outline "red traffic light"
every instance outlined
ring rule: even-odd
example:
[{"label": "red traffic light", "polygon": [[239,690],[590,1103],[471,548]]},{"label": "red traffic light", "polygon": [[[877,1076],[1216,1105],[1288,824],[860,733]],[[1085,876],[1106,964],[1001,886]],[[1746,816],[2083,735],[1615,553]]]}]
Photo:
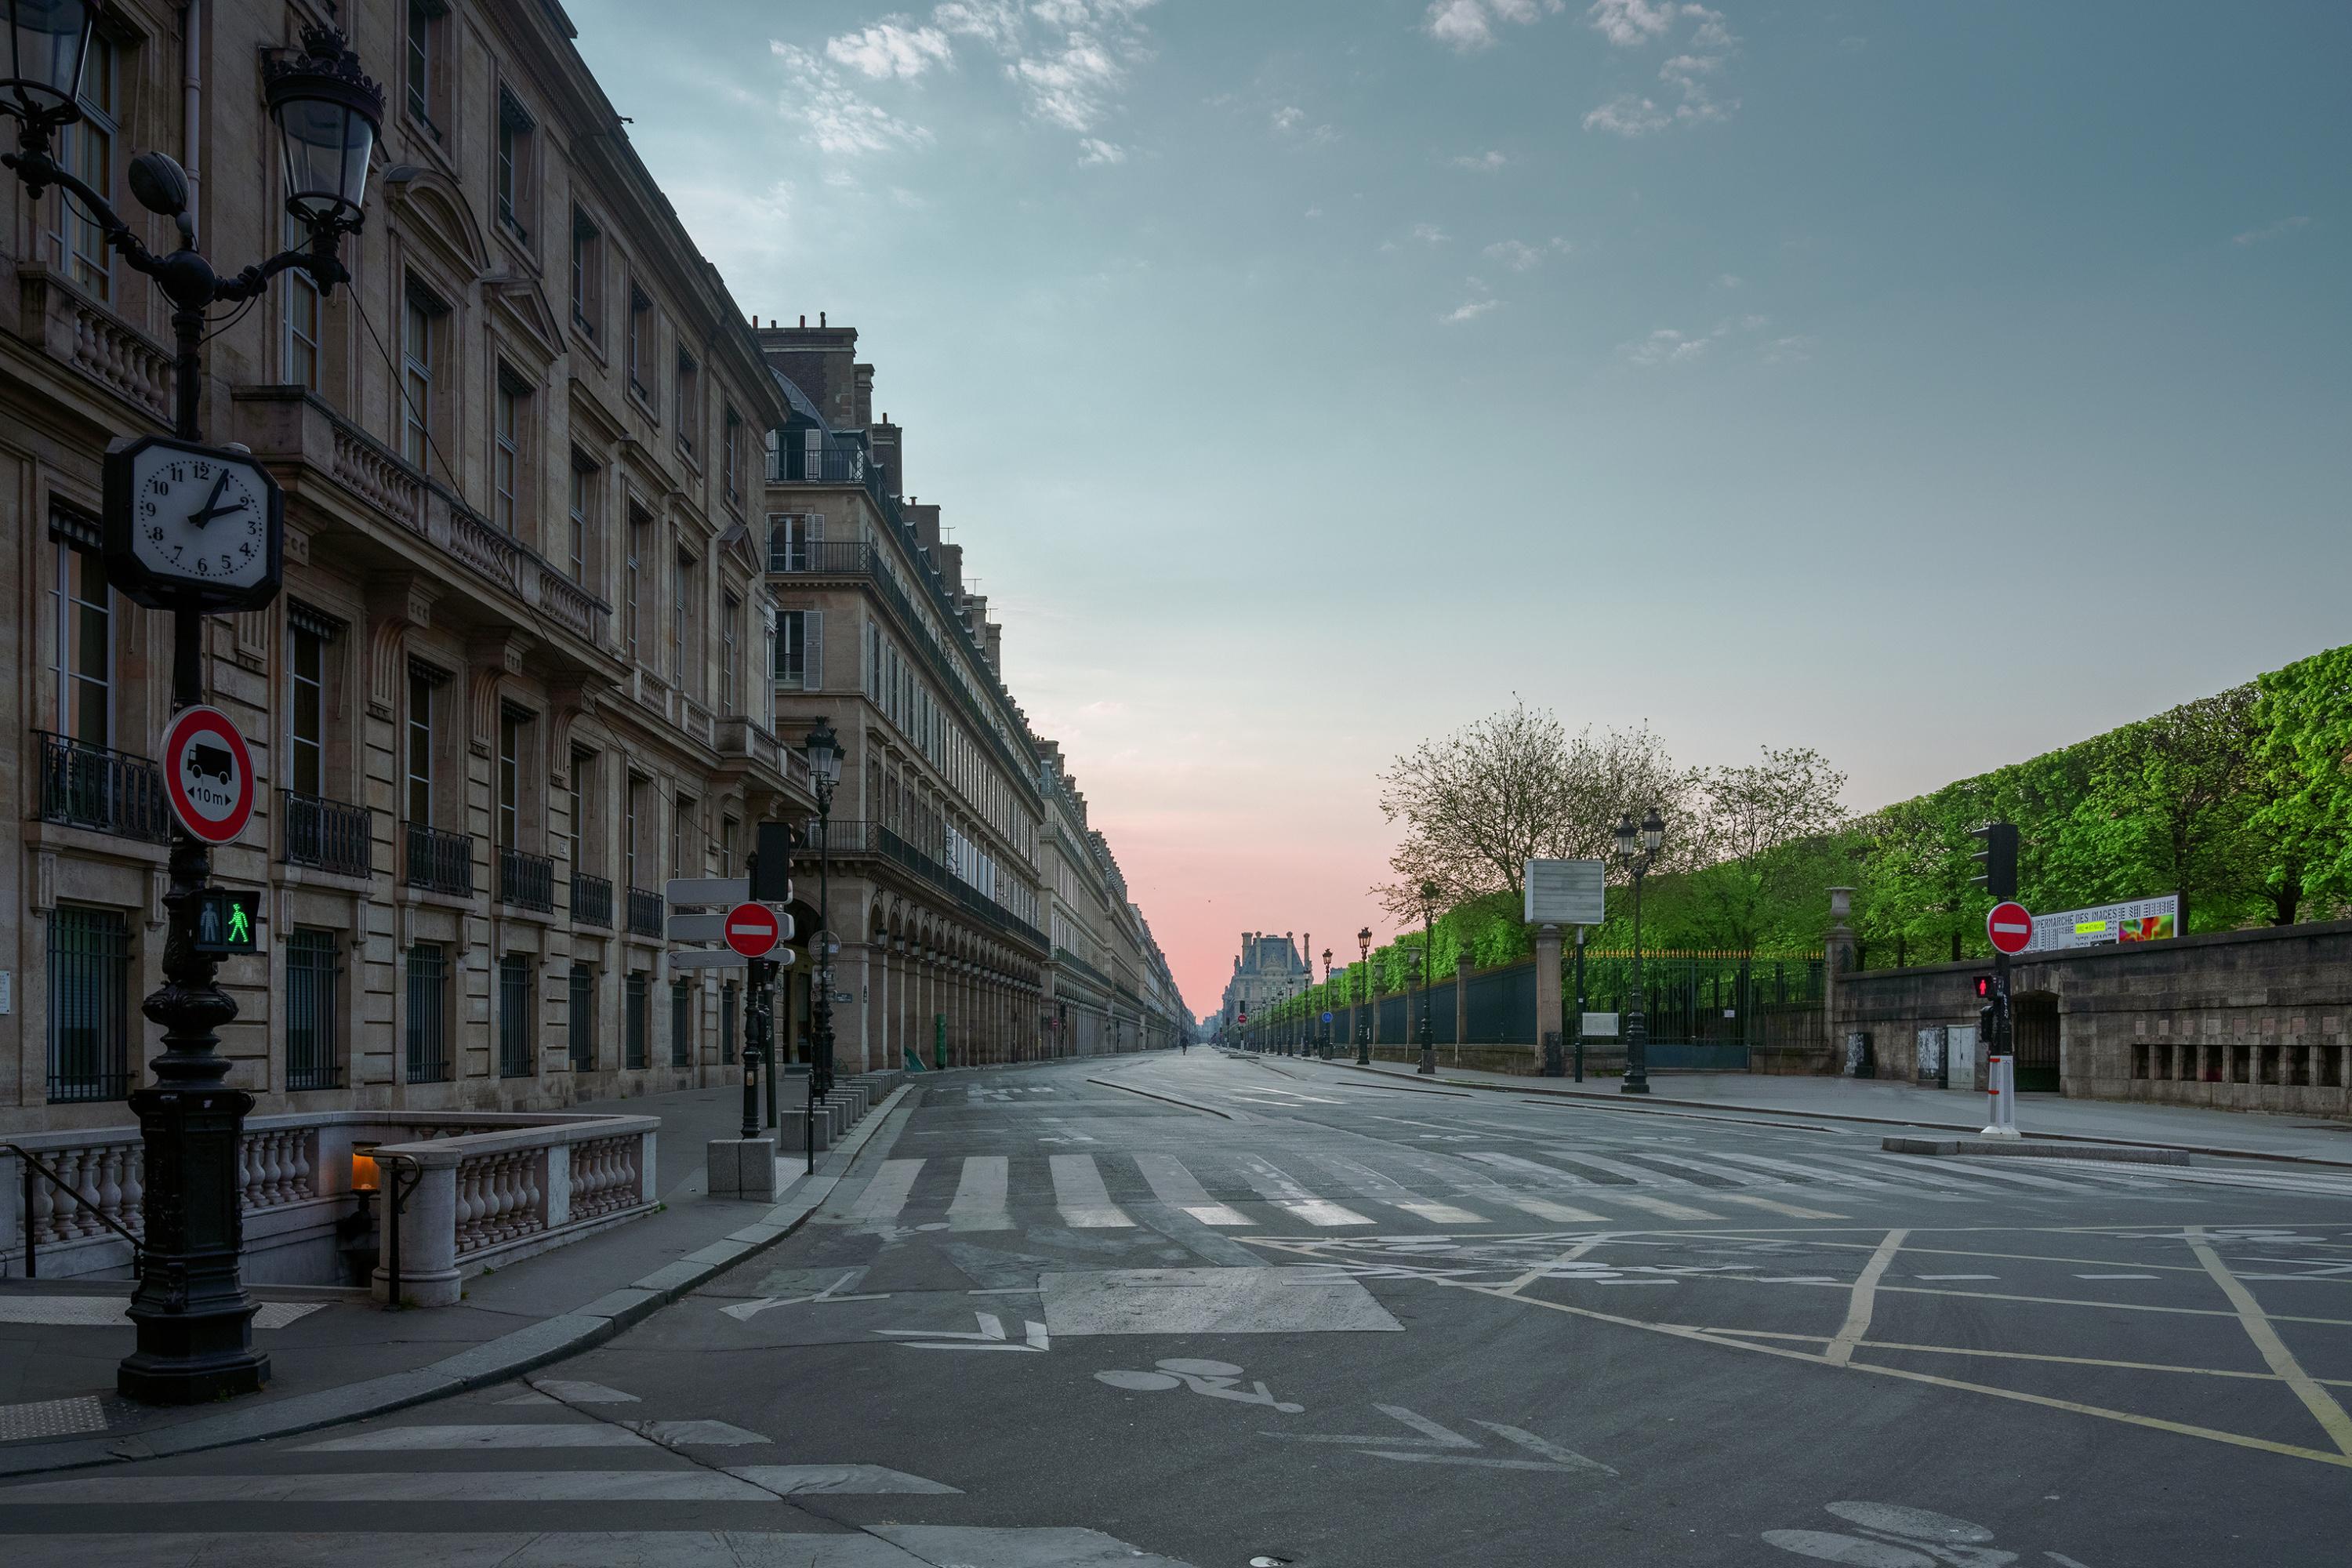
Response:
[{"label": "red traffic light", "polygon": [[1977,975],[1974,982],[1975,994],[1980,1000],[1990,999],[1995,994],[1993,976],[1988,975]]}]

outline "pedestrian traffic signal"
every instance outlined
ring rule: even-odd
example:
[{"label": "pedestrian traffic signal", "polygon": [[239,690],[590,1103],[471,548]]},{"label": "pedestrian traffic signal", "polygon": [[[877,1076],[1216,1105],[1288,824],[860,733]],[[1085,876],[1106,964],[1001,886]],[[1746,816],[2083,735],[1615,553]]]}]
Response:
[{"label": "pedestrian traffic signal", "polygon": [[2019,830],[2012,823],[1992,822],[1972,831],[1970,837],[1981,841],[1983,846],[1972,857],[1983,868],[1972,879],[1976,886],[1982,888],[1997,900],[2013,899],[2017,892]]},{"label": "pedestrian traffic signal", "polygon": [[257,921],[258,892],[206,889],[198,896],[194,948],[199,953],[215,956],[251,953],[257,950]]},{"label": "pedestrian traffic signal", "polygon": [[1975,994],[1981,1001],[1990,1000],[1996,994],[1994,978],[1988,974],[1981,974],[1975,977],[1974,984]]}]

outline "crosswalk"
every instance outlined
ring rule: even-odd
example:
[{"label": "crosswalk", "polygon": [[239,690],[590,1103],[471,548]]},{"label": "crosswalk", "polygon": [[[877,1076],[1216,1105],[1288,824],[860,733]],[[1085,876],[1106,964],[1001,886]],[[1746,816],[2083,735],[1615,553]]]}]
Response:
[{"label": "crosswalk", "polygon": [[1768,1218],[1841,1222],[1868,1204],[1959,1205],[2025,1198],[2095,1197],[2199,1203],[2201,1190],[2179,1169],[2052,1162],[1927,1160],[1883,1153],[1858,1144],[1764,1143],[1771,1152],[1626,1140],[1554,1146],[1521,1136],[1510,1149],[1469,1147],[1457,1134],[1444,1142],[1405,1146],[1329,1140],[1259,1154],[1248,1147],[896,1158],[881,1162],[862,1189],[848,1189],[824,1222],[879,1230],[1005,1231],[1043,1225],[1092,1231],[1158,1231],[1177,1216],[1217,1230],[1457,1230],[1484,1226],[1765,1223]]},{"label": "crosswalk", "polygon": [[[522,1394],[487,1390],[422,1413],[236,1451],[232,1467],[142,1464],[0,1485],[0,1562],[132,1568],[233,1562],[253,1568],[353,1560],[381,1568],[630,1568],[646,1563],[789,1563],[794,1568],[1039,1568],[1039,1564],[1118,1562],[1139,1568],[1186,1568],[1089,1528],[905,1524],[887,1518],[849,1529],[791,1505],[806,1497],[877,1500],[868,1509],[888,1516],[898,1498],[939,1499],[951,1510],[965,1495],[958,1486],[876,1463],[793,1463],[768,1436],[715,1419],[629,1420],[640,1396],[592,1383],[545,1378]],[[532,1406],[529,1419],[504,1406]]]}]

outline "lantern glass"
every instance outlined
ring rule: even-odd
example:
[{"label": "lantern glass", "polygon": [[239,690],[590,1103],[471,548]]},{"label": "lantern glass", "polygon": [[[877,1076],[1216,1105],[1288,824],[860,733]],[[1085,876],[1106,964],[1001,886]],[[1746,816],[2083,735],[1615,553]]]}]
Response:
[{"label": "lantern glass", "polygon": [[1631,813],[1626,813],[1614,831],[1616,854],[1622,858],[1630,860],[1636,850],[1637,829]]},{"label": "lantern glass", "polygon": [[11,0],[7,6],[7,58],[0,62],[0,113],[13,114],[26,121],[58,126],[79,118],[79,94],[96,10],[87,0]]},{"label": "lantern glass", "polygon": [[380,1170],[374,1156],[375,1151],[380,1145],[374,1142],[355,1142],[352,1149],[352,1191],[356,1194],[369,1194],[380,1190]]},{"label": "lantern glass", "polygon": [[289,92],[275,105],[283,149],[288,212],[312,229],[331,222],[351,222],[361,215],[376,128],[356,107],[336,96],[304,96]]},{"label": "lantern glass", "polygon": [[1653,854],[1656,853],[1662,846],[1664,825],[1663,819],[1657,809],[1654,807],[1647,813],[1642,826],[1642,841],[1644,850]]}]

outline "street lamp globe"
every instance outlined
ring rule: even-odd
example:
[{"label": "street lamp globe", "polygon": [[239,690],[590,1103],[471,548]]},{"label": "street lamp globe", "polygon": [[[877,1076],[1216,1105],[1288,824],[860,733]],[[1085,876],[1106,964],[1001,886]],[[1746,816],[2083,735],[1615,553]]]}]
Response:
[{"label": "street lamp globe", "polygon": [[845,752],[827,721],[821,718],[804,740],[803,751],[814,776],[828,792],[838,784]]},{"label": "street lamp globe", "polygon": [[79,120],[79,93],[97,8],[87,0],[0,0],[6,20],[6,58],[0,60],[0,112],[16,116],[30,126],[58,127]]},{"label": "street lamp globe", "polygon": [[1654,805],[1648,811],[1641,826],[1642,848],[1654,856],[1661,847],[1664,824],[1658,809]]},{"label": "street lamp globe", "polygon": [[312,231],[356,228],[362,216],[370,159],[382,121],[383,92],[363,72],[339,29],[317,25],[302,30],[302,52],[293,58],[270,60],[265,70],[265,91],[269,110],[280,132],[289,212]]},{"label": "street lamp globe", "polygon": [[1360,960],[1368,963],[1370,947],[1372,935],[1369,926],[1359,930],[1358,937],[1360,947]]},{"label": "street lamp globe", "polygon": [[1620,859],[1630,861],[1636,852],[1638,830],[1630,810],[1624,814],[1615,830],[1615,852]]}]

